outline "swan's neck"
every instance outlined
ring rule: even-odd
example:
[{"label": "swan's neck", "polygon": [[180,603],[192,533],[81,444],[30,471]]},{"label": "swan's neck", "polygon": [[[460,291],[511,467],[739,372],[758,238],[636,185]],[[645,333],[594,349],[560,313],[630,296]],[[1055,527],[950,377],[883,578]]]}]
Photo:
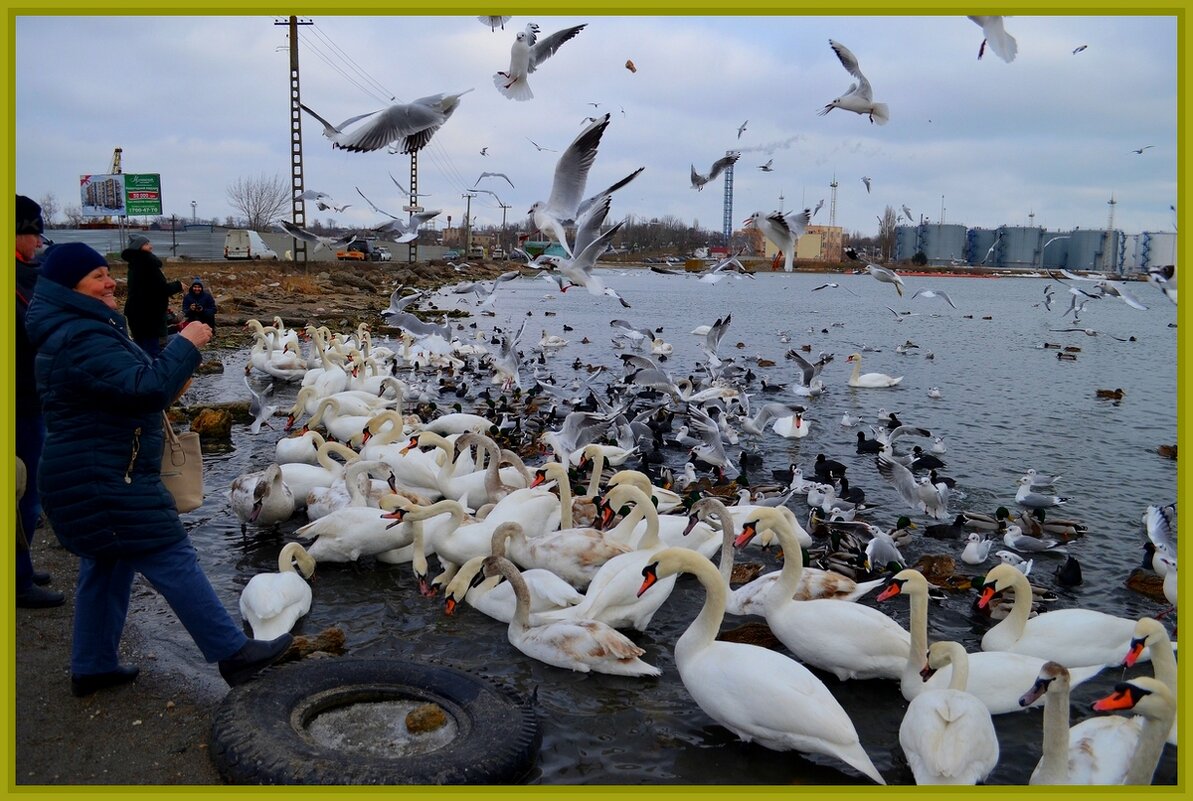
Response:
[{"label": "swan's neck", "polygon": [[850,380],[851,383],[855,383],[859,380],[860,376],[861,364],[861,358],[854,360],[854,365]]},{"label": "swan's neck", "polygon": [[600,487],[600,481],[604,466],[605,460],[603,452],[599,450],[592,456],[592,470],[587,488],[586,496],[590,498],[594,497],[598,494]]},{"label": "swan's neck", "polygon": [[1154,643],[1149,641],[1148,646],[1155,678],[1167,686],[1175,698],[1177,694],[1177,679],[1178,675],[1176,659],[1173,652],[1170,640],[1166,635],[1155,639]]},{"label": "swan's neck", "polygon": [[569,529],[574,528],[572,502],[572,496],[570,482],[566,466],[561,465],[562,469],[558,471],[557,484],[560,500],[561,522],[561,529]]},{"label": "swan's neck", "polygon": [[1032,593],[1030,584],[1025,576],[1019,575],[1014,578],[1012,586],[1014,597],[1012,608],[1007,617],[997,625],[1012,633],[1016,641],[1022,637],[1027,622],[1029,618],[1032,602]]},{"label": "swan's neck", "polygon": [[733,518],[723,506],[719,509],[714,510],[720,524],[723,538],[718,568],[727,591],[731,591],[731,581],[735,555],[733,546],[734,536]]},{"label": "swan's neck", "polygon": [[[928,645],[927,636],[927,617],[928,597],[925,591],[916,590],[909,593],[910,619],[910,643],[907,661],[904,671],[903,681],[914,683],[921,682],[920,671],[926,658]],[[956,666],[953,666],[955,676]]]},{"label": "swan's neck", "polygon": [[1068,781],[1069,722],[1069,688],[1067,684],[1060,684],[1063,678],[1058,678],[1053,681],[1057,685],[1046,693],[1043,718],[1043,735],[1042,754],[1037,771],[1036,784],[1060,784]]},{"label": "swan's neck", "polygon": [[969,665],[968,667],[968,656],[962,647],[960,645],[953,653],[953,657],[951,661],[952,671],[949,689],[963,691],[967,691]]},{"label": "swan's neck", "polygon": [[697,616],[676,642],[675,653],[677,661],[685,655],[708,647],[715,641],[724,617],[728,590],[721,577],[707,560],[700,562],[693,560],[690,569],[706,590],[705,602]]},{"label": "swan's neck", "polygon": [[784,553],[784,560],[780,575],[766,596],[765,606],[768,613],[774,609],[778,609],[792,600],[798,586],[803,569],[803,558],[800,544],[787,520],[780,515],[776,515],[777,522],[771,525],[779,540]]},{"label": "swan's neck", "polygon": [[510,583],[515,595],[516,603],[515,612],[510,625],[524,631],[529,628],[530,595],[528,587],[520,571],[509,562],[507,567],[503,567],[502,574]]},{"label": "swan's neck", "polygon": [[1123,784],[1128,785],[1150,785],[1174,719],[1175,709],[1170,707],[1170,713],[1160,718],[1145,717],[1143,723],[1139,739]]},{"label": "swan's neck", "polygon": [[[631,510],[619,524],[606,535],[606,540],[612,541],[624,544],[629,544],[637,524],[646,516],[648,503],[644,504],[640,502],[635,504]],[[649,526],[646,534],[642,538],[642,547],[646,547],[645,541],[649,533]],[[657,519],[655,531],[657,540]]]},{"label": "swan's neck", "polygon": [[423,523],[421,519],[411,521],[412,544],[413,548],[412,567],[416,576],[425,577],[428,573],[429,567],[425,552],[425,537]]}]

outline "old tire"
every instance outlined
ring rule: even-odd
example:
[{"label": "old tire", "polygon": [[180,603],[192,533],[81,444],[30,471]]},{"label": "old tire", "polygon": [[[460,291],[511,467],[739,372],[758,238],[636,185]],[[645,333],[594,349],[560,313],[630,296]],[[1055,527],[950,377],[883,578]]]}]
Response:
[{"label": "old tire", "polygon": [[[537,719],[530,705],[478,677],[456,669],[387,659],[331,659],[307,661],[272,669],[254,681],[230,691],[215,714],[211,734],[210,755],[224,780],[233,784],[382,785],[507,784],[522,781],[533,766],[541,740]],[[306,729],[311,720],[323,712],[355,704],[396,700],[438,703],[458,728],[457,736],[438,749],[410,756],[379,756],[341,751],[317,741]]]}]

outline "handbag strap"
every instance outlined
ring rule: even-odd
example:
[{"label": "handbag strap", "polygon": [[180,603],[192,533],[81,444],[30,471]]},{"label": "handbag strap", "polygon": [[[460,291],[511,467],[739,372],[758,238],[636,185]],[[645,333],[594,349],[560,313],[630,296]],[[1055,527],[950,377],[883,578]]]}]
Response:
[{"label": "handbag strap", "polygon": [[167,439],[172,450],[178,450],[181,446],[179,438],[173,427],[167,412],[163,411],[163,428],[164,434]]}]

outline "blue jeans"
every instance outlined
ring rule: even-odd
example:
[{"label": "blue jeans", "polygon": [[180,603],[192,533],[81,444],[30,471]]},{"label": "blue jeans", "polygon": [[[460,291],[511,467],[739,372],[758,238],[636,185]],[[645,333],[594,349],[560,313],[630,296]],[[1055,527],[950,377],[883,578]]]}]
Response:
[{"label": "blue jeans", "polygon": [[159,337],[155,336],[154,337],[134,338],[134,342],[145,352],[152,358],[156,358],[160,353],[161,349]]},{"label": "blue jeans", "polygon": [[118,647],[127,614],[134,574],[141,573],[167,601],[209,663],[230,658],[247,642],[247,638],[222,605],[198,563],[196,551],[189,540],[183,540],[165,549],[151,553],[104,559],[81,558],[76,592],[71,667],[72,675],[86,675],[114,671],[118,666]]},{"label": "blue jeans", "polygon": [[18,545],[16,551],[16,592],[23,592],[32,586],[33,569],[30,554],[36,526],[42,511],[37,487],[38,469],[45,438],[45,427],[43,417],[38,415],[34,417],[19,417],[16,422],[15,439],[16,456],[25,463],[27,474],[26,490],[18,505],[18,512],[30,549],[23,549]]}]

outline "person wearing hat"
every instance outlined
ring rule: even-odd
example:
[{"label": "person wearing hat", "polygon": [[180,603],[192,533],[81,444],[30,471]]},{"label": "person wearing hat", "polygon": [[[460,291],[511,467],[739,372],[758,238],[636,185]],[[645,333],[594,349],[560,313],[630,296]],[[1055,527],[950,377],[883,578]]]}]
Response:
[{"label": "person wearing hat", "polygon": [[26,490],[18,503],[18,523],[24,534],[23,538],[14,532],[16,543],[16,606],[23,608],[47,608],[61,605],[65,601],[64,594],[41,586],[51,582],[50,573],[34,570],[31,559],[30,546],[42,511],[36,486],[38,470],[45,434],[45,427],[34,375],[34,350],[27,335],[25,325],[26,313],[33,296],[38,277],[34,256],[41,243],[44,225],[39,204],[24,195],[16,195],[15,268],[16,312],[15,350],[16,394],[15,447],[16,455],[25,465],[28,477]]},{"label": "person wearing hat", "polygon": [[178,281],[169,282],[163,273],[161,260],[152,253],[152,242],[142,234],[134,234],[129,237],[128,247],[122,251],[121,258],[128,263],[127,296],[124,309],[124,314],[133,340],[151,356],[157,356],[161,349],[161,339],[167,335],[166,316],[169,296],[182,292],[182,284]]},{"label": "person wearing hat", "polygon": [[185,320],[184,325],[197,321],[202,322],[211,327],[214,334],[216,306],[213,296],[204,286],[200,276],[194,276],[190,287],[183,301]]},{"label": "person wearing hat", "polygon": [[199,322],[188,326],[153,358],[128,338],[125,318],[116,310],[115,285],[104,256],[83,243],[63,243],[48,248],[42,261],[40,278],[26,317],[30,340],[36,348],[35,370],[47,427],[40,480],[41,500],[59,542],[80,559],[76,589],[71,660],[71,692],[78,697],[133,681],[140,669],[118,662],[118,650],[135,574],[140,573],[165,598],[208,662],[219,662],[219,671],[229,685],[244,683],[278,659],[293,641],[290,633],[269,641],[249,639],[223,606],[198,563],[196,553],[160,475],[163,446],[163,412],[184,388],[201,359],[199,350],[211,340],[211,328]]}]

